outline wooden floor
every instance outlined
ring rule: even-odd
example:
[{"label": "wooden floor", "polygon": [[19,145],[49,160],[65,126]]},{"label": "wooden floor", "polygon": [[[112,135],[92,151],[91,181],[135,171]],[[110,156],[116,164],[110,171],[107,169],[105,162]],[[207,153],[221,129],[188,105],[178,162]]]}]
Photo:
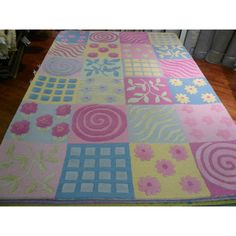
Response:
[{"label": "wooden floor", "polygon": [[[30,80],[34,78],[33,71],[41,63],[45,56],[50,46],[57,35],[57,31],[51,31],[49,32],[45,33],[34,32],[30,34],[29,38],[32,42],[30,47],[26,48],[22,61],[18,75],[16,79],[0,80],[0,144],[8,127],[20,103],[30,84]],[[236,123],[236,72],[231,69],[224,67],[220,65],[216,65],[210,64],[204,61],[195,60],[204,74],[229,112]]]}]

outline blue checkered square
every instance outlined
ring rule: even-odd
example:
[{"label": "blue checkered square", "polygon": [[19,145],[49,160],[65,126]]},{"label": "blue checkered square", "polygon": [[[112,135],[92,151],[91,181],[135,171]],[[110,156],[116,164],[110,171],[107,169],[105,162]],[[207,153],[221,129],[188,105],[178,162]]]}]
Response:
[{"label": "blue checkered square", "polygon": [[56,199],[87,199],[85,198],[94,199],[110,199],[114,198],[133,199],[134,194],[133,190],[130,159],[129,148],[128,143],[114,143],[110,144],[68,144],[66,158],[57,191]]}]

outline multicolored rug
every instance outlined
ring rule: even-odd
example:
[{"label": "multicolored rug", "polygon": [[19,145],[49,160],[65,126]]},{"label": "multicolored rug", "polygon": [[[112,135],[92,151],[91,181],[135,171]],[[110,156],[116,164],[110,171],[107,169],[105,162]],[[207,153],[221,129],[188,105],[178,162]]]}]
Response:
[{"label": "multicolored rug", "polygon": [[236,200],[236,126],[225,108],[192,58],[175,35],[170,33],[139,32],[63,31],[56,38],[28,90],[11,123],[0,148],[0,198],[2,202],[33,202],[43,203],[47,202],[89,204],[87,203],[114,204],[193,204],[217,202],[223,202],[227,200]]}]

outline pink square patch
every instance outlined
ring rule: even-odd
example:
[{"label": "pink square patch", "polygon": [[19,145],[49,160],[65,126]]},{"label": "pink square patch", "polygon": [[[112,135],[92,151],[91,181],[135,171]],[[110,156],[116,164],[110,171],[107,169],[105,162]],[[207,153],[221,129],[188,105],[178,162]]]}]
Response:
[{"label": "pink square patch", "polygon": [[197,65],[194,61],[193,59],[176,59],[174,60],[159,60],[161,67],[164,73],[164,77],[169,78],[187,78],[200,77],[204,77],[204,76]]},{"label": "pink square patch", "polygon": [[7,142],[3,143],[0,149],[1,156],[0,189],[0,199],[55,199],[55,196],[65,157],[66,151],[66,144],[45,144],[39,143],[35,144],[21,141],[13,141],[7,140]]},{"label": "pink square patch", "polygon": [[81,106],[73,106],[72,127],[69,136],[69,143],[104,143],[127,142],[128,140],[126,110],[124,106],[117,106],[105,104],[91,104],[93,105]]},{"label": "pink square patch", "polygon": [[190,145],[196,161],[198,167],[207,185],[209,190],[213,196],[217,196],[236,195],[236,168],[235,164],[236,156],[236,141],[231,141],[229,142],[220,142],[198,143],[191,143]]},{"label": "pink square patch", "polygon": [[145,32],[121,32],[120,35],[120,42],[123,43],[137,43],[135,44],[141,43],[146,44],[150,44],[149,38],[147,33]]},{"label": "pink square patch", "polygon": [[156,59],[156,56],[151,45],[145,44],[121,44],[122,57],[124,58],[133,59]]},{"label": "pink square patch", "polygon": [[134,78],[125,78],[126,101],[127,104],[144,104],[142,105],[149,104],[172,104],[172,97],[170,91],[166,82],[165,79],[161,78],[147,78],[138,77]]},{"label": "pink square patch", "polygon": [[180,119],[185,131],[188,138],[189,142],[198,142],[219,141],[225,141],[232,140],[236,139],[236,127],[232,119],[222,104],[213,104],[211,105],[206,104],[202,105],[175,105],[177,111],[179,115]]}]

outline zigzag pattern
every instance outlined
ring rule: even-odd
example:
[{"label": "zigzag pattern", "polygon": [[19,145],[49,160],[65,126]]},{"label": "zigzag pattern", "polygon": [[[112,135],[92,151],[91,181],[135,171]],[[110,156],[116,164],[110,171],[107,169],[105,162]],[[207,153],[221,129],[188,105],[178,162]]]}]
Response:
[{"label": "zigzag pattern", "polygon": [[82,55],[84,50],[86,47],[86,45],[84,44],[66,44],[55,42],[55,43],[51,49],[50,48],[49,54],[51,55],[58,56],[73,57],[77,57]]},{"label": "zigzag pattern", "polygon": [[186,142],[185,136],[178,122],[174,109],[166,106],[161,106],[156,109],[150,106],[129,106],[128,113],[129,128],[132,135],[129,139],[133,142],[161,143],[169,143],[167,142],[176,143],[182,143]]}]

